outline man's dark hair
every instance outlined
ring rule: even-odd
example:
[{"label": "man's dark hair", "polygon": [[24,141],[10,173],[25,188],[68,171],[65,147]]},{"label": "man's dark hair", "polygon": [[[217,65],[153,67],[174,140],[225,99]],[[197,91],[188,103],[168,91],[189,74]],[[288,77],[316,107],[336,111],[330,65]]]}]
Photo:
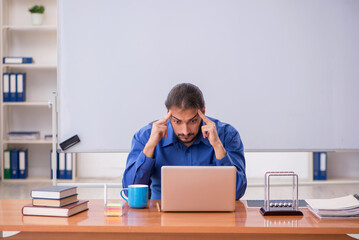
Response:
[{"label": "man's dark hair", "polygon": [[172,89],[169,93],[165,102],[166,108],[169,109],[174,106],[182,109],[197,108],[201,110],[205,107],[205,103],[202,92],[201,91],[198,87],[190,83],[181,83],[172,88]]}]

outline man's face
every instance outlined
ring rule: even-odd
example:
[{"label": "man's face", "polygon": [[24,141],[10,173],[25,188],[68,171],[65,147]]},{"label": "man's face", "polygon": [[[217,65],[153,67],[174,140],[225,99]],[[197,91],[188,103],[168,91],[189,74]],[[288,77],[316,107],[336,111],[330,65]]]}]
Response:
[{"label": "man's face", "polygon": [[[188,147],[189,146],[193,143],[197,136],[200,130],[201,120],[202,120],[198,114],[198,108],[183,109],[176,107],[172,107],[169,109],[171,112],[171,117],[170,119],[174,132],[179,139],[184,145]],[[204,109],[202,111],[204,114]]]}]

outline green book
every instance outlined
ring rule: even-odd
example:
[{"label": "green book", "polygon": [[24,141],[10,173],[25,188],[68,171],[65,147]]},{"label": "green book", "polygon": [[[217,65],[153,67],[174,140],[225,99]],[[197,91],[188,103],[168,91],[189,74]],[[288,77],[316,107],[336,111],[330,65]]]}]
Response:
[{"label": "green book", "polygon": [[4,159],[3,157],[4,161],[4,179],[11,179],[11,150],[4,150]]}]

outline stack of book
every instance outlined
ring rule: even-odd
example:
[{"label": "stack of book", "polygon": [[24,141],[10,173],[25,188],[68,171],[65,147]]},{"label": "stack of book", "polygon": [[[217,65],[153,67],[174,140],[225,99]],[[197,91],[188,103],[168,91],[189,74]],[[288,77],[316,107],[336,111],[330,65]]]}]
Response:
[{"label": "stack of book", "polygon": [[339,219],[350,219],[359,218],[359,197],[358,193],[353,195],[350,195],[343,197],[328,199],[306,199],[307,205],[308,203],[308,208],[314,215],[320,219],[332,218]]},{"label": "stack of book", "polygon": [[69,186],[50,186],[46,187],[40,188],[31,191],[32,203],[23,207],[22,211],[23,215],[45,216],[69,217],[78,213],[88,210],[88,201],[82,200],[77,200],[77,187]]}]

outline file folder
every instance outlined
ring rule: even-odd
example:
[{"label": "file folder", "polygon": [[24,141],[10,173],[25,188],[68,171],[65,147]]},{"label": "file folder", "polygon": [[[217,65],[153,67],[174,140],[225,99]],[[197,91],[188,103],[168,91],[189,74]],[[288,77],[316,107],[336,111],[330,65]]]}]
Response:
[{"label": "file folder", "polygon": [[4,179],[11,179],[11,151],[9,150],[4,150],[4,155],[3,153],[4,159]]},{"label": "file folder", "polygon": [[313,180],[320,180],[319,176],[320,162],[320,153],[318,152],[313,152]]},{"label": "file folder", "polygon": [[68,179],[72,179],[72,174],[73,158],[73,153],[66,153],[66,169],[65,178]]},{"label": "file folder", "polygon": [[17,93],[16,95],[17,86],[16,73],[10,73],[10,100],[11,102],[15,102],[16,101]]},{"label": "file folder", "polygon": [[19,178],[22,179],[26,179],[28,174],[28,169],[27,150],[19,150]]},{"label": "file folder", "polygon": [[[57,180],[59,177],[59,153],[57,150],[56,154],[56,158],[55,162],[56,164]],[[53,174],[52,159],[52,149],[50,152],[50,161],[51,175],[51,179],[53,179]]]},{"label": "file folder", "polygon": [[17,82],[17,86],[16,84],[17,92],[16,90],[17,95],[16,100],[19,102],[24,102],[25,100],[25,75],[26,77],[25,73],[17,73],[16,76]]},{"label": "file folder", "polygon": [[65,174],[66,168],[66,154],[64,152],[60,152],[59,155],[59,162],[58,175],[58,179],[65,179],[66,173]]},{"label": "file folder", "polygon": [[3,57],[3,64],[26,64],[33,63],[33,59],[30,57]]},{"label": "file folder", "polygon": [[327,153],[323,152],[321,152],[320,155],[320,160],[319,175],[319,179],[322,180],[326,180],[327,178]]},{"label": "file folder", "polygon": [[11,150],[11,158],[11,179],[18,179],[19,177],[19,151],[17,150]]},{"label": "file folder", "polygon": [[9,73],[3,73],[3,102],[9,102],[10,100],[10,80]]}]

